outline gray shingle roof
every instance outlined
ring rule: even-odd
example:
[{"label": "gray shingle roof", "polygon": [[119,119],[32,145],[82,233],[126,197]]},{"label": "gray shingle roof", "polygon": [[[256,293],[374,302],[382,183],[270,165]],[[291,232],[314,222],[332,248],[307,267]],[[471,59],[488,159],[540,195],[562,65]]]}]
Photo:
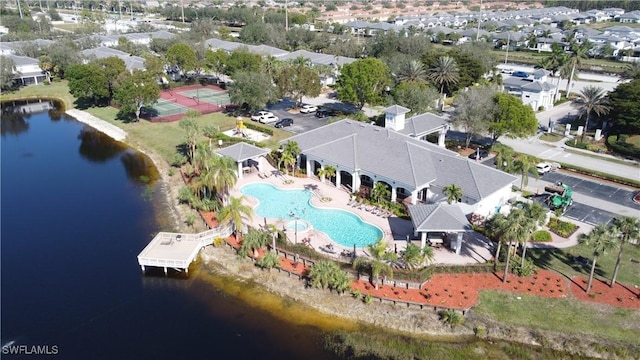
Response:
[{"label": "gray shingle roof", "polygon": [[360,170],[378,176],[379,180],[392,181],[395,185],[411,190],[425,187],[428,183],[442,188],[453,183],[462,188],[466,198],[471,202],[475,202],[512,183],[516,178],[510,175],[459,156],[455,153],[428,142],[409,137],[393,130],[351,120],[342,120],[293,137],[285,141],[297,141],[302,154],[324,160],[329,163],[336,164],[339,169],[350,171]]},{"label": "gray shingle roof", "polygon": [[14,55],[12,54],[8,54],[6,55],[2,55],[7,57],[8,58],[12,59],[16,67],[22,66],[33,65],[38,65],[39,61],[36,59],[30,57]]},{"label": "gray shingle roof", "polygon": [[233,145],[217,150],[217,153],[223,156],[227,156],[233,159],[237,162],[243,161],[265,155],[269,153],[269,149],[264,149],[244,142],[240,142]]},{"label": "gray shingle roof", "polygon": [[405,125],[404,129],[399,132],[414,137],[418,137],[423,135],[434,131],[439,128],[448,124],[448,121],[444,118],[431,113],[425,113],[408,118],[405,121]]},{"label": "gray shingle roof", "polygon": [[122,51],[116,49],[105,47],[96,47],[98,48],[87,49],[80,52],[83,58],[90,59],[101,59],[114,56],[119,58],[123,60],[125,64],[127,70],[131,71],[136,69],[145,70],[145,59],[138,56],[134,56]]},{"label": "gray shingle roof", "polygon": [[395,115],[401,114],[405,114],[411,111],[412,110],[407,108],[399,105],[394,105],[384,109],[383,110],[384,113],[389,113]]},{"label": "gray shingle roof", "polygon": [[471,227],[467,219],[458,205],[454,204],[440,203],[435,204],[419,205],[409,205],[408,208],[413,225],[416,230],[424,232],[429,231],[440,231],[444,232],[463,231],[470,231]]}]

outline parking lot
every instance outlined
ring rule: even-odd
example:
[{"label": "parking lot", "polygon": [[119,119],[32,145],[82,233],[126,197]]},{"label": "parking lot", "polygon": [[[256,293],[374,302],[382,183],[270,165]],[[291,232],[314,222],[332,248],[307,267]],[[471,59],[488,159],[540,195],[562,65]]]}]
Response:
[{"label": "parking lot", "polygon": [[[271,112],[280,119],[289,118],[293,119],[293,125],[281,129],[296,134],[303,133],[317,128],[327,124],[329,121],[337,119],[337,117],[319,118],[315,117],[315,112],[307,114],[298,113],[297,110],[294,112],[289,112],[288,109],[296,108],[296,103],[289,99],[283,99],[277,103],[267,106],[266,110]],[[317,108],[330,108],[346,114],[355,110],[347,105],[339,103],[328,103],[329,106],[321,106]],[[270,126],[274,126],[276,124],[271,122]]]},{"label": "parking lot", "polygon": [[562,182],[570,186],[574,192],[590,196],[591,197],[619,204],[631,208],[640,209],[640,204],[638,204],[633,201],[634,191],[604,183],[575,176],[561,172],[552,172],[544,175],[540,179],[553,183]]},{"label": "parking lot", "polygon": [[[581,203],[578,203],[574,201],[572,205],[568,207],[566,211],[563,215],[568,218],[593,225],[602,224],[608,224],[617,215],[613,213]],[[534,196],[533,200],[541,204],[546,208],[548,206],[545,201],[549,195],[547,194],[541,194],[543,195]]]}]

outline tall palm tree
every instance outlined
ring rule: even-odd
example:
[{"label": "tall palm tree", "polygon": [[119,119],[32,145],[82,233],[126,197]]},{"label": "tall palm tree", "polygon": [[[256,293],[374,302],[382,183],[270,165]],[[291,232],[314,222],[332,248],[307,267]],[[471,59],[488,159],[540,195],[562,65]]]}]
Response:
[{"label": "tall palm tree", "polygon": [[353,267],[359,271],[369,271],[371,276],[371,281],[374,285],[377,290],[378,288],[379,275],[389,276],[389,277],[393,276],[393,268],[386,262],[395,260],[397,257],[395,253],[386,252],[387,244],[381,239],[375,243],[368,246],[368,249],[371,255],[371,258],[365,257],[357,257],[353,263]]},{"label": "tall palm tree", "polygon": [[445,86],[448,88],[459,81],[459,70],[455,61],[452,57],[446,56],[442,56],[437,59],[434,67],[430,71],[430,79],[440,86],[440,91],[442,102],[442,108],[444,105],[444,92]]},{"label": "tall palm tree", "polygon": [[557,43],[553,43],[551,47],[552,47],[552,51],[551,55],[542,59],[541,60],[538,65],[543,68],[551,72],[551,76],[558,76],[557,82],[559,86],[561,76],[559,76],[558,71],[564,67],[569,60],[569,57],[562,47],[562,46]]},{"label": "tall palm tree", "polygon": [[614,219],[614,225],[618,231],[619,249],[612,279],[611,284],[612,289],[615,286],[616,280],[621,262],[622,258],[623,250],[625,243],[629,242],[633,239],[640,239],[640,219],[633,217],[627,216],[619,219]]},{"label": "tall palm tree", "polygon": [[574,42],[572,43],[570,53],[568,57],[568,60],[565,66],[567,70],[570,69],[570,73],[568,79],[566,90],[566,95],[568,99],[572,87],[574,78],[577,74],[576,73],[576,68],[582,64],[582,59],[587,58],[587,54],[591,47],[591,44],[586,40],[581,44]]},{"label": "tall palm tree", "polygon": [[616,241],[615,237],[612,233],[613,228],[608,228],[603,224],[597,224],[588,235],[582,234],[578,240],[580,244],[584,244],[591,247],[593,251],[593,256],[592,265],[588,282],[586,293],[590,291],[597,260],[598,257],[607,253],[611,249],[616,246]]},{"label": "tall palm tree", "polygon": [[[286,167],[288,162],[292,167],[292,171],[295,175],[295,165],[299,156],[301,151],[297,142],[295,141],[288,141],[285,145],[282,150],[282,157],[286,158],[286,162],[281,158],[282,162],[284,162]],[[293,161],[290,160],[293,159]]]},{"label": "tall palm tree", "polygon": [[640,61],[636,60],[636,61],[630,63],[626,65],[624,70],[623,71],[620,76],[620,80],[618,81],[629,80],[633,80],[640,79]]},{"label": "tall palm tree", "polygon": [[447,201],[450,205],[453,202],[458,202],[462,199],[463,195],[463,190],[459,187],[454,184],[446,185],[443,189],[443,194],[447,197]]},{"label": "tall palm tree", "polygon": [[427,78],[427,74],[425,70],[424,65],[422,62],[415,60],[411,60],[406,62],[402,65],[398,75],[397,76],[397,80],[400,82],[410,81],[417,82],[426,82]]},{"label": "tall palm tree", "polygon": [[[544,225],[548,209],[536,202],[533,202],[526,205],[524,209],[528,217],[531,221],[530,233],[535,230],[539,226]],[[525,262],[526,252],[528,241],[528,236],[524,241],[522,250],[521,261],[521,267],[523,267]]]},{"label": "tall palm tree", "polygon": [[268,56],[263,58],[262,62],[260,64],[260,68],[261,72],[269,75],[272,80],[276,78],[283,64],[282,61],[278,60],[272,56]]},{"label": "tall palm tree", "polygon": [[495,159],[496,164],[498,169],[502,170],[509,173],[513,173],[515,168],[514,161],[515,151],[511,148],[506,146],[502,146],[497,149],[497,153]]},{"label": "tall palm tree", "polygon": [[528,186],[529,177],[532,172],[537,181],[539,179],[539,175],[536,169],[537,162],[534,157],[525,155],[521,155],[515,162],[515,167],[521,176],[521,184],[520,189],[522,190],[526,186]]},{"label": "tall palm tree", "polygon": [[249,206],[242,203],[244,197],[230,197],[227,205],[222,208],[218,214],[218,221],[225,224],[227,223],[231,223],[235,231],[241,230],[245,221],[250,221],[253,217],[253,209]]},{"label": "tall palm tree", "polygon": [[287,152],[283,152],[281,155],[279,160],[280,164],[279,166],[284,165],[285,171],[288,176],[288,170],[291,165],[292,169],[295,165],[296,161],[296,159],[291,153]]},{"label": "tall palm tree", "polygon": [[514,242],[517,243],[523,243],[530,234],[531,222],[524,210],[520,209],[516,209],[511,211],[504,221],[500,225],[499,233],[501,237],[508,241],[509,247],[508,245],[507,257],[505,265],[505,269],[503,278],[503,282],[507,282],[507,277],[509,270],[509,266],[511,254],[511,248]]},{"label": "tall palm tree", "polygon": [[227,198],[231,188],[235,185],[238,179],[237,168],[236,162],[232,158],[224,156],[214,157],[215,160],[212,165],[212,168],[214,172],[215,184],[216,189],[221,195],[223,205],[227,203]]},{"label": "tall palm tree", "polygon": [[611,108],[606,105],[606,95],[604,91],[601,87],[591,86],[586,86],[580,93],[578,97],[573,101],[572,105],[578,108],[579,113],[579,117],[586,116],[584,130],[581,136],[581,141],[583,141],[589,125],[589,119],[592,112],[599,116],[607,114]]}]

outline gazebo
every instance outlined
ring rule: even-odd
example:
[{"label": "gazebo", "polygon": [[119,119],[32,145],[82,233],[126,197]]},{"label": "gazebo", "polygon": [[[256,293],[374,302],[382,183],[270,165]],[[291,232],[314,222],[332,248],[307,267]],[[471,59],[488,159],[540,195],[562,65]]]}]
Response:
[{"label": "gazebo", "polygon": [[[455,239],[452,239],[450,247],[456,254],[460,254],[464,232],[472,231],[472,228],[468,220],[460,208],[458,204],[450,204],[444,202],[422,205],[409,205],[408,208],[414,229],[414,236],[421,235],[421,249],[426,245],[428,232],[438,233],[455,234]],[[437,242],[441,242],[445,239],[437,238]]]},{"label": "gazebo", "polygon": [[242,179],[245,172],[251,172],[251,168],[254,167],[260,172],[262,171],[262,164],[265,155],[271,152],[267,149],[262,148],[243,142],[239,142],[233,145],[217,150],[217,153],[222,156],[226,156],[231,158],[236,161],[238,167],[237,172],[238,179]]}]

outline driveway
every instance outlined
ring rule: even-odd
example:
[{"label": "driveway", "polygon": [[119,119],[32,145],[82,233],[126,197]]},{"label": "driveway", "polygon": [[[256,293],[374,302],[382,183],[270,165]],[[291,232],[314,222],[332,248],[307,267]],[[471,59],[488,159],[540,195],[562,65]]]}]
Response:
[{"label": "driveway", "polygon": [[549,182],[556,183],[560,181],[570,186],[574,192],[584,194],[599,199],[640,210],[640,204],[638,204],[633,201],[634,191],[616,186],[570,175],[562,172],[552,172],[544,175],[541,179]]},{"label": "driveway", "polygon": [[[568,207],[563,216],[575,220],[592,225],[603,224],[608,224],[614,217],[618,217],[618,215],[601,209],[584,204],[578,203],[574,201],[572,205]],[[543,194],[532,197],[532,199],[547,208],[549,206],[544,202],[550,194]]]}]

